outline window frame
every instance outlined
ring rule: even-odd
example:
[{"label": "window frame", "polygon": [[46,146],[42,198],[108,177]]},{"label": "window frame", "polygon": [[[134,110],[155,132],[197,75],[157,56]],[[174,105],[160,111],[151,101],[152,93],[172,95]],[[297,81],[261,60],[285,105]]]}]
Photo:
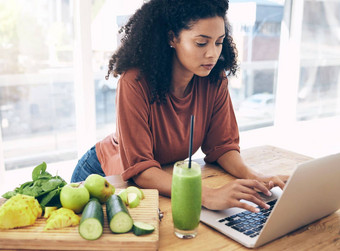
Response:
[{"label": "window frame", "polygon": [[[75,90],[76,122],[77,144],[77,152],[79,157],[83,155],[96,141],[96,124],[95,103],[94,74],[92,68],[91,19],[92,0],[76,0],[71,1],[74,6],[74,25],[75,33],[74,56],[74,70]],[[300,49],[303,17],[304,0],[285,0],[283,20],[281,24],[280,49],[277,70],[277,83],[274,87],[275,100],[274,123],[274,127],[281,131],[294,127],[298,122],[296,116],[301,63],[299,49]],[[4,181],[6,173],[3,148],[2,130],[0,126],[0,184]],[[340,100],[338,105],[340,108]]]},{"label": "window frame", "polygon": [[[296,116],[300,70],[300,55],[299,51],[301,43],[301,38],[303,15],[303,8],[304,0],[285,0],[283,19],[281,25],[281,31],[280,48],[278,64],[278,70],[276,90],[275,89],[276,101],[274,114],[274,127],[282,128],[290,127],[297,123]],[[287,98],[289,98],[289,102],[287,102]]]}]

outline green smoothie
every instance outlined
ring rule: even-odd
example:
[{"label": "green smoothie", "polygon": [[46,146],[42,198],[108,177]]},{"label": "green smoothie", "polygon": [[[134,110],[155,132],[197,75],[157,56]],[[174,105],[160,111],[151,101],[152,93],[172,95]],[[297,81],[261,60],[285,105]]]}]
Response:
[{"label": "green smoothie", "polygon": [[200,220],[201,206],[201,189],[201,168],[199,164],[194,162],[191,163],[191,169],[188,168],[188,162],[180,161],[175,163],[173,171],[172,184],[171,197],[172,213],[175,230],[184,230],[186,231],[191,230],[195,230],[198,226]]}]

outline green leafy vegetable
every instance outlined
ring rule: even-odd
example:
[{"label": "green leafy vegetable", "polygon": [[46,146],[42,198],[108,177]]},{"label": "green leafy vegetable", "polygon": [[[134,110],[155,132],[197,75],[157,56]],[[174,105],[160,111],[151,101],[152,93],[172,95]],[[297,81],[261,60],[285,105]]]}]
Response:
[{"label": "green leafy vegetable", "polygon": [[46,194],[46,196],[45,196],[41,199],[40,204],[43,207],[45,207],[54,197],[55,196],[58,194],[59,195],[57,188],[56,190],[53,190]]},{"label": "green leafy vegetable", "polygon": [[44,183],[43,183],[41,187],[43,191],[51,191],[57,188],[62,182],[63,181],[57,178],[51,178],[51,179]]},{"label": "green leafy vegetable", "polygon": [[53,176],[46,171],[47,166],[45,162],[35,167],[32,173],[32,181],[28,181],[24,183],[19,187],[15,188],[13,191],[9,191],[1,196],[8,199],[18,194],[22,194],[29,195],[34,197],[38,200],[40,204],[43,209],[47,206],[55,206],[59,207],[61,206],[59,198],[59,193],[60,195],[61,188],[67,184],[64,179],[59,176]]},{"label": "green leafy vegetable", "polygon": [[45,173],[47,166],[45,162],[43,162],[43,163],[35,167],[32,173],[32,180],[34,181],[38,179],[43,173]]},{"label": "green leafy vegetable", "polygon": [[3,197],[7,199],[8,199],[16,195],[17,193],[14,191],[9,191],[2,195],[2,197]]}]

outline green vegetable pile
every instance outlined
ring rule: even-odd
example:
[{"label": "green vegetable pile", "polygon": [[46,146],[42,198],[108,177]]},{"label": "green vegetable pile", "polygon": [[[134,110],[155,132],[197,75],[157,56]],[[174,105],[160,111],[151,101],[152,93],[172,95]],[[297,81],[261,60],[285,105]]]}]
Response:
[{"label": "green vegetable pile", "polygon": [[36,198],[39,202],[43,210],[47,206],[52,206],[61,207],[61,205],[59,197],[62,187],[66,185],[66,181],[59,176],[53,176],[46,171],[47,166],[45,162],[43,163],[35,167],[32,173],[32,181],[26,182],[19,187],[16,188],[12,191],[7,192],[1,196],[8,199],[18,194],[22,194],[32,196]]}]

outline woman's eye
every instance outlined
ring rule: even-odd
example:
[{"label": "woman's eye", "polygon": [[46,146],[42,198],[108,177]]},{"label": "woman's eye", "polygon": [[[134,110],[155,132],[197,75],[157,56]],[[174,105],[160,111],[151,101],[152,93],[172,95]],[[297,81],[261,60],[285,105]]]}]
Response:
[{"label": "woman's eye", "polygon": [[200,47],[202,47],[206,45],[208,43],[200,43],[196,42],[196,45]]}]

